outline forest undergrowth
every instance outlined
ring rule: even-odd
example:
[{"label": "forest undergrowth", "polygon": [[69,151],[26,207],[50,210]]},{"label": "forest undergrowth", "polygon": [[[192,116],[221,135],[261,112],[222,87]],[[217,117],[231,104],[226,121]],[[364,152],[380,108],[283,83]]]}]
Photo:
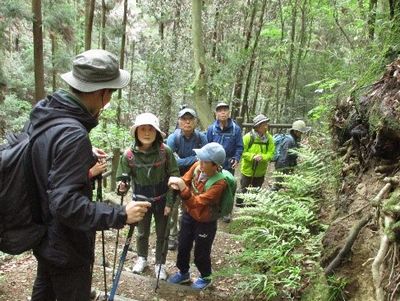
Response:
[{"label": "forest undergrowth", "polygon": [[[240,214],[231,225],[231,229],[243,243],[245,250],[231,259],[240,266],[239,271],[235,273],[240,275],[239,291],[245,294],[250,292],[258,296],[263,296],[268,300],[299,300],[309,284],[319,277],[321,273],[320,263],[321,243],[326,227],[321,219],[325,215],[324,208],[327,203],[327,199],[334,195],[337,184],[337,173],[339,169],[333,160],[332,153],[327,149],[312,150],[309,146],[299,150],[299,163],[294,173],[284,176],[283,189],[275,193],[267,189],[253,190],[249,193],[242,195],[248,207],[241,209]],[[328,283],[323,294],[329,295]],[[322,136],[317,139],[328,139]],[[229,273],[234,271],[223,271]]]}]

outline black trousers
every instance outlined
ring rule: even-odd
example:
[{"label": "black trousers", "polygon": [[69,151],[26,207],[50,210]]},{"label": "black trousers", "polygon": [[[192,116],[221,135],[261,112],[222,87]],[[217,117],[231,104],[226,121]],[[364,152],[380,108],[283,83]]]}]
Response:
[{"label": "black trousers", "polygon": [[38,259],[37,276],[34,283],[31,301],[86,301],[90,300],[91,282],[91,269],[89,265],[76,268],[62,268],[56,267],[47,263],[42,260]]},{"label": "black trousers", "polygon": [[[264,181],[264,176],[260,177],[249,177],[242,174],[241,176],[240,185],[241,183],[241,188],[240,192],[242,193],[246,193],[249,186],[258,188],[262,187],[262,185]],[[237,198],[236,201],[236,205],[242,205],[244,200],[241,198]]]},{"label": "black trousers", "polygon": [[194,262],[201,275],[202,278],[210,276],[212,272],[211,263],[211,252],[212,246],[217,230],[217,221],[213,221],[208,223],[201,223],[192,218],[186,211],[182,216],[179,237],[177,261],[177,266],[182,274],[189,271],[190,263],[190,255],[193,247],[193,243],[195,244],[194,251]]}]

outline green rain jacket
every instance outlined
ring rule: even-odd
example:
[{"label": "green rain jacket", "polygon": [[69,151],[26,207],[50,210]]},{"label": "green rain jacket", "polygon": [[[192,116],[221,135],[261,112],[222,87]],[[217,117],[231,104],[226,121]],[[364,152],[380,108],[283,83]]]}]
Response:
[{"label": "green rain jacket", "polygon": [[[248,177],[263,177],[267,170],[268,164],[274,156],[275,146],[274,141],[272,136],[267,132],[265,136],[266,137],[265,141],[262,141],[259,135],[258,135],[253,128],[251,131],[243,136],[243,142],[244,150],[242,154],[241,163],[241,173]],[[263,155],[262,156],[262,160],[258,164],[254,173],[253,169],[253,157],[259,154]],[[252,134],[254,138],[254,142],[250,145]]]},{"label": "green rain jacket", "polygon": [[[132,196],[134,200],[135,194],[151,198],[162,196],[162,201],[166,200],[166,205],[171,208],[174,202],[172,190],[168,188],[167,184],[170,176],[180,176],[179,170],[174,156],[170,148],[165,144],[163,144],[165,154],[163,154],[158,145],[154,145],[145,153],[141,151],[134,145],[124,152],[125,153],[121,156],[117,172],[117,180],[121,180],[124,178],[123,174],[127,174],[131,180],[133,192]],[[130,150],[133,154],[134,168],[130,167],[127,153]]]}]

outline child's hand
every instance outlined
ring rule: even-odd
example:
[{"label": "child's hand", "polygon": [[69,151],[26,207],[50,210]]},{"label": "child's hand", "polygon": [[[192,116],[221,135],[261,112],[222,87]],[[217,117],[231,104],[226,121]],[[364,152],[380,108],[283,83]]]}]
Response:
[{"label": "child's hand", "polygon": [[169,179],[168,184],[172,189],[181,191],[185,189],[186,187],[186,186],[183,180],[179,177],[171,176]]}]

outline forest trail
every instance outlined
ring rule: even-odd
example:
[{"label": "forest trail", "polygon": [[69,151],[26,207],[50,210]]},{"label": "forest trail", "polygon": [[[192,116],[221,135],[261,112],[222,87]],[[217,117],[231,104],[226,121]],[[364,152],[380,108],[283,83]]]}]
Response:
[{"label": "forest trail", "polygon": [[[205,291],[194,291],[188,286],[168,284],[164,281],[160,281],[159,289],[155,293],[156,281],[154,270],[155,238],[154,228],[152,230],[150,240],[148,266],[142,275],[133,274],[130,270],[136,259],[136,240],[134,235],[126,259],[117,292],[118,296],[123,297],[119,300],[128,300],[147,301],[151,300],[180,301],[186,301],[208,300],[215,301],[232,300],[232,293],[236,290],[237,280],[234,275],[217,277]],[[25,253],[18,256],[8,256],[1,262],[0,275],[3,279],[0,283],[0,301],[29,300],[33,283],[36,273],[36,261],[32,253]],[[242,251],[240,242],[236,240],[235,236],[229,233],[229,225],[219,221],[218,228],[212,251],[212,261],[213,271],[215,275],[224,268],[233,268],[228,257]],[[104,293],[104,285],[102,249],[102,234],[98,232],[96,238],[96,255],[93,276],[93,288]],[[105,232],[105,249],[108,266],[106,272],[107,292],[110,292],[112,285],[112,270],[116,238],[116,230],[109,230]],[[177,251],[168,251],[166,266],[169,275],[177,271],[175,266]],[[120,231],[116,269],[118,266],[118,261],[126,239],[128,227]],[[191,279],[193,280],[199,276],[191,256]]]}]

